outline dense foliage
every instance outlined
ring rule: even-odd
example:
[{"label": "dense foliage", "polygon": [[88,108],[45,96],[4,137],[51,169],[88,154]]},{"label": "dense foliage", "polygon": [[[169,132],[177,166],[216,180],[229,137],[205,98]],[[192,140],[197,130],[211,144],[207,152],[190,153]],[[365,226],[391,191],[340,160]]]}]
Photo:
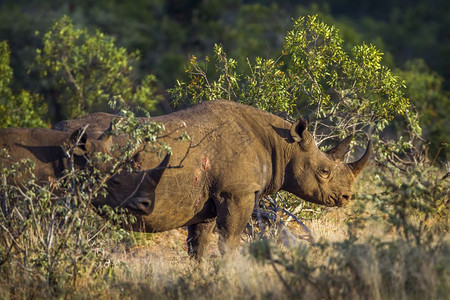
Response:
[{"label": "dense foliage", "polygon": [[40,96],[36,94],[32,94],[25,90],[21,90],[17,95],[12,91],[11,86],[13,75],[13,71],[10,65],[10,50],[6,41],[0,42],[0,128],[9,127],[42,127],[46,125],[42,119],[47,111],[47,107]]},{"label": "dense foliage", "polygon": [[68,119],[83,115],[90,111],[102,111],[108,108],[107,104],[110,99],[117,95],[121,95],[128,103],[137,105],[148,111],[153,110],[156,103],[155,88],[155,78],[152,74],[145,76],[139,86],[135,83],[134,73],[135,65],[139,58],[138,52],[128,54],[126,49],[116,47],[113,39],[98,31],[91,35],[85,29],[75,30],[70,18],[64,16],[61,20],[57,21],[50,30],[43,38],[44,45],[42,49],[37,49],[36,62],[35,66],[43,78],[49,78],[51,89],[55,91],[56,103],[60,108],[62,117]]},{"label": "dense foliage", "polygon": [[[185,82],[183,75],[187,56],[194,55],[200,58],[213,55],[214,44],[221,44],[225,52],[237,62],[236,72],[248,76],[252,70],[247,63],[247,58],[254,64],[256,57],[262,57],[267,65],[272,58],[277,64],[285,40],[284,36],[299,16],[318,13],[326,23],[334,25],[341,33],[343,50],[352,57],[352,46],[369,47],[375,46],[378,53],[384,53],[384,65],[390,68],[394,75],[401,75],[402,79],[411,82],[405,93],[421,111],[420,120],[439,120],[439,124],[432,122],[423,122],[423,135],[431,144],[431,156],[439,154],[439,160],[444,160],[448,155],[448,148],[442,147],[448,140],[450,126],[444,122],[448,113],[448,62],[448,39],[445,34],[449,24],[447,1],[437,0],[425,3],[417,0],[411,2],[399,1],[381,4],[371,0],[350,5],[345,1],[324,1],[301,5],[294,1],[265,1],[261,2],[236,0],[231,2],[209,1],[127,1],[99,1],[62,4],[51,0],[39,1],[6,1],[0,6],[0,40],[6,40],[12,50],[11,65],[14,70],[14,77],[11,81],[12,91],[17,94],[22,90],[28,90],[32,94],[39,94],[48,106],[48,112],[43,118],[55,122],[67,117],[68,106],[84,107],[79,113],[108,108],[100,99],[108,96],[108,91],[102,89],[102,84],[107,84],[109,67],[89,63],[89,57],[82,53],[94,45],[84,44],[88,39],[97,44],[92,57],[108,59],[112,61],[124,63],[124,57],[132,59],[125,64],[134,68],[131,72],[126,71],[121,75],[125,91],[140,104],[144,96],[148,97],[148,108],[154,107],[150,100],[156,99],[154,87],[158,89],[157,95],[164,94],[165,89],[175,87],[177,78]],[[41,67],[48,70],[49,66],[42,65],[35,69],[29,69],[36,57],[36,49],[45,49],[44,43],[59,45],[49,38],[57,36],[48,31],[58,19],[61,26],[69,21],[60,19],[64,15],[69,16],[74,25],[71,30],[80,36],[72,45],[79,58],[69,63],[71,72],[79,76],[75,82],[79,87],[78,91],[67,75],[60,71],[47,77],[40,77]],[[88,67],[95,69],[104,76],[102,83],[86,74]],[[167,112],[170,108],[167,102],[161,102],[157,109]],[[84,101],[74,99],[83,89]],[[101,91],[98,99],[92,95],[91,89]],[[389,132],[397,133],[401,127],[390,127]],[[42,63],[50,58],[41,53]],[[92,80],[101,86],[97,86],[82,80]],[[74,92],[69,100],[66,91]],[[140,59],[136,60],[137,50]],[[117,46],[112,47],[112,40]]]},{"label": "dense foliage", "polygon": [[193,104],[206,100],[225,99],[241,102],[275,113],[293,114],[295,110],[314,116],[313,133],[317,142],[356,133],[379,122],[377,129],[382,131],[390,119],[397,115],[402,115],[409,109],[409,101],[404,95],[404,82],[381,63],[382,53],[372,45],[363,44],[352,48],[349,54],[343,49],[342,38],[337,29],[322,22],[315,16],[298,18],[294,23],[293,28],[287,32],[281,57],[275,60],[256,57],[254,65],[247,59],[248,73],[240,73],[236,71],[238,63],[236,59],[228,58],[222,46],[215,45],[215,51],[213,70],[216,74],[216,78],[208,77],[208,56],[203,67],[194,55],[187,70],[189,77],[187,82],[178,81],[177,86],[169,91],[175,103],[186,102]]}]

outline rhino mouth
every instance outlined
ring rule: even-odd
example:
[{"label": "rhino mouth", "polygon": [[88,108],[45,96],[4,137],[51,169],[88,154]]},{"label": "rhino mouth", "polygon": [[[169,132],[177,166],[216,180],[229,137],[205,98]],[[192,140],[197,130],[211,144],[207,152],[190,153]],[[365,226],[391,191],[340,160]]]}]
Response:
[{"label": "rhino mouth", "polygon": [[327,201],[325,201],[325,205],[330,206],[334,206],[341,207],[345,206],[348,202],[350,198],[350,196],[346,195],[339,195],[333,194],[328,197]]},{"label": "rhino mouth", "polygon": [[150,199],[146,197],[137,197],[129,200],[124,207],[133,214],[139,217],[139,216],[148,215],[152,212],[153,208],[153,201]]},{"label": "rhino mouth", "polygon": [[339,207],[343,206],[343,204],[340,197],[338,195],[334,194],[332,195],[330,195],[325,204],[326,205],[330,207],[336,206]]},{"label": "rhino mouth", "polygon": [[323,204],[329,207],[332,207],[337,205],[338,199],[335,195],[331,195],[326,199],[325,200]]}]

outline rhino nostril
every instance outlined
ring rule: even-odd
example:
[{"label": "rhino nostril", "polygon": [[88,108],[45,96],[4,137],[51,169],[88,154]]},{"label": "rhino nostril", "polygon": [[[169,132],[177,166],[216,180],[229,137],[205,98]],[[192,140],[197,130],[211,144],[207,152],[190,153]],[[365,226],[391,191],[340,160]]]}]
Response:
[{"label": "rhino nostril", "polygon": [[137,199],[135,203],[136,203],[137,208],[143,212],[144,214],[148,214],[151,213],[152,207],[152,201],[149,199],[143,198],[145,199],[139,198],[141,199]]},{"label": "rhino nostril", "polygon": [[350,196],[348,195],[342,195],[342,199],[345,201],[349,201],[350,200]]}]

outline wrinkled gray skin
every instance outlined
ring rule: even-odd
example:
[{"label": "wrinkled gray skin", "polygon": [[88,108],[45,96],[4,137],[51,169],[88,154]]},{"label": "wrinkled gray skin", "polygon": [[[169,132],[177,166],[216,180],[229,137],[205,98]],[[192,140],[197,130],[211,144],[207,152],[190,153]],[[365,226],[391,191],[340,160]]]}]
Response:
[{"label": "wrinkled gray skin", "polygon": [[[219,247],[222,252],[234,249],[238,246],[241,234],[252,213],[256,200],[281,190],[288,191],[308,201],[329,206],[343,206],[351,200],[353,182],[371,156],[371,142],[361,160],[348,164],[342,162],[351,138],[345,140],[335,148],[325,153],[319,150],[307,128],[307,122],[301,119],[292,124],[274,115],[252,107],[228,101],[216,100],[203,103],[168,115],[152,118],[152,121],[165,124],[164,140],[172,149],[169,166],[163,173],[157,183],[145,180],[146,172],[119,175],[116,179],[120,193],[111,193],[104,203],[114,206],[120,205],[126,207],[138,217],[138,229],[150,232],[164,231],[188,225],[188,252],[198,258],[203,256],[213,229],[216,225],[219,233]],[[155,154],[142,152],[136,156],[142,169],[153,169],[160,161]],[[97,123],[89,126],[97,131],[108,128],[113,116],[104,113]],[[176,140],[184,130],[191,137],[191,143]],[[66,120],[64,130],[71,128],[71,122]],[[85,120],[81,119],[74,120],[74,126]]]}]

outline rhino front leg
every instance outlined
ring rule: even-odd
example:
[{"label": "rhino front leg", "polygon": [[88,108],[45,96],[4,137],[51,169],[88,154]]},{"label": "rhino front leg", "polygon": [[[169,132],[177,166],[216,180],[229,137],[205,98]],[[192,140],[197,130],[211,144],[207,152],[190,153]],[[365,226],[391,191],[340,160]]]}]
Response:
[{"label": "rhino front leg", "polygon": [[219,235],[219,249],[222,254],[236,250],[240,242],[240,237],[247,223],[251,217],[255,201],[255,195],[253,194],[243,197],[224,197],[217,201],[217,224]]},{"label": "rhino front leg", "polygon": [[212,232],[215,226],[215,218],[209,221],[188,226],[188,235],[187,239],[188,253],[192,258],[199,260],[203,257],[211,240]]}]

